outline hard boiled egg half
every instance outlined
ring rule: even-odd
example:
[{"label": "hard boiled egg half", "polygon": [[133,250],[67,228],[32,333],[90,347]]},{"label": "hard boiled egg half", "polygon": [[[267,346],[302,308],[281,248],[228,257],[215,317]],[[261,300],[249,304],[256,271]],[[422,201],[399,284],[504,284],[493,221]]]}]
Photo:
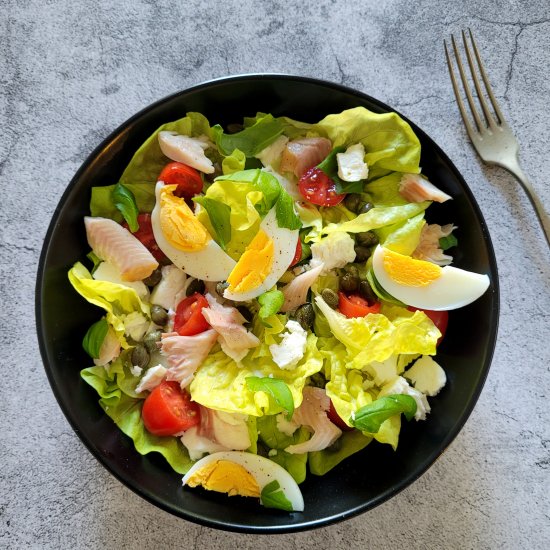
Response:
[{"label": "hard boiled egg half", "polygon": [[183,198],[175,196],[176,185],[166,185],[162,182],[157,182],[155,190],[156,203],[151,215],[152,228],[156,242],[165,255],[178,267],[190,276],[207,281],[221,281],[226,279],[236,265],[235,261],[223,251],[221,247],[214,241],[208,231],[198,220]]},{"label": "hard boiled egg half", "polygon": [[192,487],[200,486],[205,489],[225,493],[232,497],[236,495],[259,498],[263,506],[280,508],[290,511],[303,511],[304,507],[303,497],[297,483],[286,470],[274,462],[264,457],[250,453],[237,451],[227,451],[210,454],[196,462],[183,478],[183,484]]},{"label": "hard boiled egg half", "polygon": [[484,294],[490,283],[488,276],[467,271],[450,266],[441,267],[433,263],[403,255],[378,245],[373,255],[373,271],[378,282],[383,289],[397,299],[408,305],[418,308],[432,310],[450,310],[459,308],[474,301]]},{"label": "hard boiled egg half", "polygon": [[239,260],[227,278],[229,286],[224,292],[224,298],[235,301],[243,301],[250,300],[271,289],[289,267],[295,255],[299,231],[279,227],[277,222],[275,208],[272,208],[261,222],[258,232],[246,248]]}]

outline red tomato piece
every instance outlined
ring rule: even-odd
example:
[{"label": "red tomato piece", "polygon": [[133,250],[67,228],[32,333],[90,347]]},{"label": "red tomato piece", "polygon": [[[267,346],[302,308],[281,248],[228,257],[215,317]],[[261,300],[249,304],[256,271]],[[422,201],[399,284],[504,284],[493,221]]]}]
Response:
[{"label": "red tomato piece", "polygon": [[301,195],[307,200],[313,204],[323,206],[333,206],[340,203],[345,198],[345,194],[336,194],[335,185],[334,181],[330,178],[319,168],[313,167],[306,171],[301,177],[298,185]]},{"label": "red tomato piece", "polygon": [[449,315],[448,311],[440,311],[426,310],[409,306],[407,310],[414,311],[422,311],[431,319],[434,324],[439,330],[441,332],[441,336],[436,343],[437,347],[441,342],[446,332],[448,324],[448,319]]},{"label": "red tomato piece", "polygon": [[[133,234],[151,253],[159,263],[164,264],[170,263],[169,261],[156,242],[152,229],[151,216],[149,213],[142,213],[138,215],[137,220],[140,228]],[[122,226],[129,230],[129,225],[123,221]]]},{"label": "red tomato piece", "polygon": [[161,436],[171,436],[183,432],[196,425],[200,422],[200,409],[198,404],[191,401],[190,394],[181,389],[177,382],[165,380],[151,392],[145,400],[142,410],[142,419],[147,430],[154,435]]},{"label": "red tomato piece", "polygon": [[202,192],[203,186],[203,182],[199,172],[195,169],[185,164],[178,162],[171,162],[165,166],[158,177],[158,181],[162,181],[167,185],[179,185],[173,195],[184,198],[189,199]]},{"label": "red tomato piece", "polygon": [[366,300],[360,296],[352,294],[348,296],[342,292],[338,292],[339,300],[338,308],[342,314],[349,318],[359,317],[363,317],[370,313],[379,313],[381,306],[380,302],[375,302],[371,304]]},{"label": "red tomato piece", "polygon": [[210,326],[202,314],[202,309],[210,306],[204,296],[197,292],[181,301],[177,306],[174,321],[174,331],[183,336],[190,336],[198,334],[210,328]]},{"label": "red tomato piece", "polygon": [[301,260],[302,254],[302,246],[301,241],[298,237],[295,254],[291,262],[290,267],[294,266],[297,263]]},{"label": "red tomato piece", "polygon": [[343,431],[352,431],[354,428],[347,425],[344,421],[338,414],[331,400],[330,403],[330,407],[327,413],[328,417],[331,421],[334,424]]}]

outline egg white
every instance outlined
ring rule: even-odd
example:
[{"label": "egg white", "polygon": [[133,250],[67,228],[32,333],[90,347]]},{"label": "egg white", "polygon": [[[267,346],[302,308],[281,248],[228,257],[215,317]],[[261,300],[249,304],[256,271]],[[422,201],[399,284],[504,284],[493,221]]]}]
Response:
[{"label": "egg white", "polygon": [[489,286],[490,281],[487,275],[474,273],[450,266],[446,266],[442,268],[440,277],[428,285],[421,287],[415,287],[401,284],[392,279],[385,269],[383,264],[385,248],[378,245],[373,255],[373,269],[375,277],[384,290],[397,299],[408,305],[418,308],[438,311],[456,309],[469,304],[481,297]]},{"label": "egg white", "polygon": [[183,251],[175,247],[167,240],[162,231],[160,221],[160,191],[165,184],[162,182],[157,182],[155,190],[156,203],[151,215],[151,220],[154,237],[159,247],[170,260],[179,268],[189,275],[204,281],[221,281],[226,279],[236,264],[236,262],[222,250],[220,246],[212,239],[209,240],[205,248],[195,251]]},{"label": "egg white", "polygon": [[261,492],[266,485],[275,480],[278,481],[279,485],[285,496],[290,502],[294,511],[304,511],[304,503],[302,494],[296,482],[286,470],[274,462],[262,456],[246,452],[236,451],[225,451],[211,454],[204,457],[195,463],[183,478],[182,482],[184,486],[194,473],[213,462],[220,460],[229,461],[238,464],[247,470],[256,481],[259,487]]},{"label": "egg white", "polygon": [[272,288],[282,276],[288,268],[294,257],[296,250],[297,241],[299,237],[299,231],[279,227],[277,223],[275,208],[272,208],[261,222],[260,227],[272,241],[274,246],[273,255],[273,260],[270,272],[261,284],[257,287],[248,291],[240,292],[230,292],[227,288],[224,292],[224,298],[235,301],[245,301],[253,299]]}]

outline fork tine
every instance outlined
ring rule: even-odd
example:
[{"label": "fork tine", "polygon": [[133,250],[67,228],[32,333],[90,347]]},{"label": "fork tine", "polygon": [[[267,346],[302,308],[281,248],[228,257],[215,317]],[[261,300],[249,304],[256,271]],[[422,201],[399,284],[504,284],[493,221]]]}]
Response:
[{"label": "fork tine", "polygon": [[452,64],[449,53],[446,40],[444,40],[444,47],[449,71],[453,89],[459,110],[466,128],[468,134],[471,138],[474,131],[472,127],[469,119],[466,113],[463,102],[461,98],[453,67]]},{"label": "fork tine", "polygon": [[481,75],[486,89],[488,94],[491,101],[492,106],[498,119],[500,124],[506,123],[501,111],[498,103],[494,95],[488,78],[483,64],[475,41],[472,32],[470,28],[468,28],[469,33],[474,52]]},{"label": "fork tine", "polygon": [[[477,95],[480,104],[488,127],[492,129],[496,129],[496,123],[489,109],[482,90],[480,84],[467,40],[465,32],[462,30],[462,35],[464,47],[468,63]],[[478,55],[475,59],[479,60]]]},{"label": "fork tine", "polygon": [[458,48],[455,40],[454,35],[451,34],[451,39],[455,56],[456,61],[459,71],[464,90],[466,95],[469,106],[478,130],[480,132],[482,131],[484,126],[482,123],[480,118],[472,96],[470,86],[466,77]]}]

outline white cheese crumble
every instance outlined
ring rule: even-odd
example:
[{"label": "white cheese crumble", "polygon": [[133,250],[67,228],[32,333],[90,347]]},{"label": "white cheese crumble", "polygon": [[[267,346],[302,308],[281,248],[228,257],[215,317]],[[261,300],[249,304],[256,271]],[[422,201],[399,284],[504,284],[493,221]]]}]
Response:
[{"label": "white cheese crumble", "polygon": [[129,369],[132,375],[137,377],[141,376],[141,374],[143,370],[142,368],[136,365],[132,365]]},{"label": "white cheese crumble", "polygon": [[274,362],[282,369],[292,369],[302,359],[306,347],[307,333],[297,321],[289,320],[285,325],[288,332],[282,333],[282,341],[278,344],[273,344],[269,346],[270,351]]},{"label": "white cheese crumble", "polygon": [[429,356],[424,355],[413,364],[413,366],[404,373],[405,377],[413,382],[415,388],[429,396],[436,396],[446,383],[446,376],[445,372],[438,363],[437,363]]},{"label": "white cheese crumble", "polygon": [[347,150],[343,153],[337,153],[338,175],[341,179],[347,182],[354,182],[368,178],[368,167],[364,160],[365,152],[364,146],[360,143],[347,147]]},{"label": "white cheese crumble", "polygon": [[162,306],[165,310],[175,309],[176,295],[184,288],[187,277],[183,271],[174,265],[169,265],[167,266],[163,266],[161,271],[162,277],[160,282],[156,285],[151,294],[151,303],[153,304]]},{"label": "white cheese crumble", "polygon": [[347,264],[354,261],[356,256],[354,239],[347,233],[343,232],[330,233],[330,234],[319,241],[311,245],[312,260],[310,262],[310,267],[315,267],[323,263],[324,267],[321,274],[324,274],[333,269],[343,267]]},{"label": "white cheese crumble", "polygon": [[160,364],[149,368],[141,379],[135,390],[137,394],[147,390],[151,391],[159,385],[166,376],[166,368]]}]

